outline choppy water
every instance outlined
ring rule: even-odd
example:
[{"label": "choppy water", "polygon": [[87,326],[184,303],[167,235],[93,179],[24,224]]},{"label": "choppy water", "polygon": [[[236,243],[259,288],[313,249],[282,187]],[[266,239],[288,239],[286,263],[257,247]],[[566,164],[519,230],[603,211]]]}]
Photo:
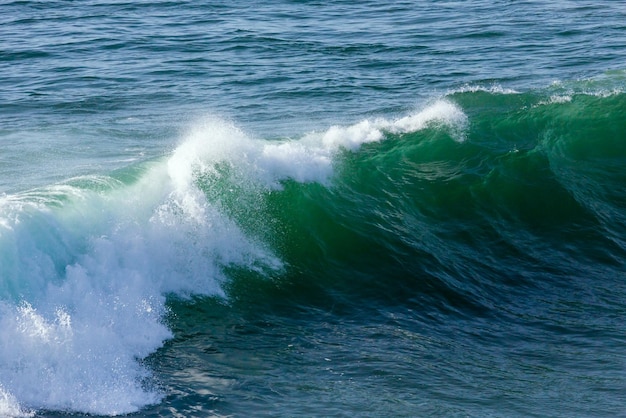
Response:
[{"label": "choppy water", "polygon": [[534,416],[624,416],[626,409],[626,45],[626,8],[618,1],[498,1],[332,2],[303,1],[229,2],[4,1],[0,7],[0,415],[47,417],[84,416]]}]

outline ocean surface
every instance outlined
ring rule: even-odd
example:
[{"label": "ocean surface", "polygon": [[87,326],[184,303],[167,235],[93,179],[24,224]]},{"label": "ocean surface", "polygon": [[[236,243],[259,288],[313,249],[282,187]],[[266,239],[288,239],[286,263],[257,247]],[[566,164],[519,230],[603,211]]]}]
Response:
[{"label": "ocean surface", "polygon": [[5,417],[527,417],[626,417],[626,4],[621,1],[452,0],[380,1],[208,1],[0,0],[0,416]]}]

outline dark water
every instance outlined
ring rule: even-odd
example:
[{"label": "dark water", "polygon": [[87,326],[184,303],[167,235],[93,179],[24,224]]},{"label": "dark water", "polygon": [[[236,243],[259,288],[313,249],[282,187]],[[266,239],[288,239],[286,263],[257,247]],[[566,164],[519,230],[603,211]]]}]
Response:
[{"label": "dark water", "polygon": [[48,417],[85,416],[392,416],[553,417],[626,416],[626,48],[626,8],[618,2],[453,1],[379,2],[193,2],[16,1],[0,3],[0,355],[0,415]]}]

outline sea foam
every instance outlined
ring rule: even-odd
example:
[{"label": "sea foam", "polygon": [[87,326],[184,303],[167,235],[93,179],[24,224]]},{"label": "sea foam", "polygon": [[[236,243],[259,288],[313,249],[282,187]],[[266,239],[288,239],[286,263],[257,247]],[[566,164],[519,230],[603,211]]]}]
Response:
[{"label": "sea foam", "polygon": [[66,185],[15,196],[5,196],[0,203],[0,252],[2,256],[0,298],[0,396],[0,411],[7,416],[22,416],[32,410],[46,409],[112,415],[131,413],[160,400],[162,395],[150,372],[140,361],[158,349],[172,334],[163,321],[167,313],[166,295],[172,293],[184,297],[191,294],[222,295],[223,266],[242,265],[252,269],[280,268],[280,262],[264,247],[245,236],[235,223],[208,202],[194,184],[194,179],[186,170],[195,164],[184,143],[167,162],[152,165],[136,183],[100,190],[82,189]]},{"label": "sea foam", "polygon": [[198,121],[188,133],[186,142],[176,150],[169,164],[176,180],[185,185],[195,173],[204,174],[214,172],[216,163],[224,163],[232,167],[247,180],[259,183],[268,188],[281,188],[281,182],[288,179],[300,182],[318,182],[326,185],[332,176],[335,157],[340,150],[356,151],[365,144],[382,141],[390,134],[401,134],[419,131],[433,125],[441,126],[449,132],[454,139],[460,142],[464,141],[468,120],[461,108],[449,100],[441,99],[419,110],[397,119],[376,118],[371,120],[366,119],[354,124],[345,126],[335,125],[324,131],[308,133],[299,138],[268,141],[251,137],[229,122],[210,117]]}]

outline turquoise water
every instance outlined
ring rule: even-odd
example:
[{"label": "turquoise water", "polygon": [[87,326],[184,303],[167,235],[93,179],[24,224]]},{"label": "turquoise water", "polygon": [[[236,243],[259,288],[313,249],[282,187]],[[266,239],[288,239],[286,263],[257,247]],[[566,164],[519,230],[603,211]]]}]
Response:
[{"label": "turquoise water", "polygon": [[626,412],[626,265],[626,9],[618,2],[582,1],[477,1],[355,2],[277,1],[259,2],[25,1],[0,3],[0,415],[9,417],[128,416],[136,417],[311,416],[616,417]]}]

